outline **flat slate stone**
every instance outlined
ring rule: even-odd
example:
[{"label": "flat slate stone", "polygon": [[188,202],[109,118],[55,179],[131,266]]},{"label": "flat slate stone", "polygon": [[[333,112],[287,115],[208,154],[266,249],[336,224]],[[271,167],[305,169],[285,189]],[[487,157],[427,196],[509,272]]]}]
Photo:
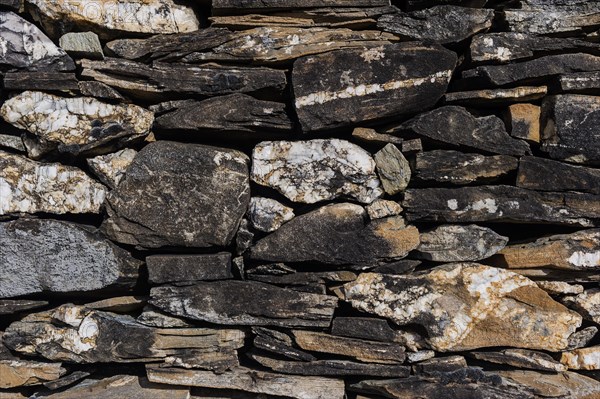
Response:
[{"label": "flat slate stone", "polygon": [[517,177],[517,186],[523,188],[541,191],[576,191],[600,195],[600,171],[599,169],[573,165],[558,161],[537,157],[522,157],[519,163],[519,169]]},{"label": "flat slate stone", "polygon": [[135,284],[141,262],[133,258],[130,254],[99,235],[80,225],[56,220],[28,219],[18,219],[13,221],[0,223],[0,264],[2,264],[0,290],[0,298],[6,298],[29,294],[48,292],[62,293],[92,291],[107,288],[129,288]]},{"label": "flat slate stone", "polygon": [[592,94],[596,94],[600,88],[600,71],[593,71],[591,72],[584,72],[561,75],[557,78],[557,86],[560,91],[564,93]]},{"label": "flat slate stone", "polygon": [[[455,54],[437,45],[426,45],[415,42],[410,42],[357,50],[353,49],[334,51],[328,53],[300,58],[293,65],[292,80],[296,110],[303,130],[307,132],[345,127],[354,124],[395,118],[416,113],[433,106],[445,92],[457,60]],[[322,76],[322,69],[327,68],[328,74]],[[320,76],[317,81],[313,76]]]},{"label": "flat slate stone", "polygon": [[18,313],[42,307],[48,305],[48,302],[44,301],[21,299],[23,300],[16,299],[18,300],[0,300],[0,315],[9,315]]},{"label": "flat slate stone", "polygon": [[569,34],[573,36],[581,33],[585,30],[596,28],[600,25],[600,5],[593,2],[565,3],[558,5],[538,3],[529,7],[527,5],[520,10],[504,10],[504,17],[508,25],[509,31],[540,35],[544,35]]},{"label": "flat slate stone", "polygon": [[514,88],[490,89],[477,90],[458,92],[447,93],[444,98],[445,103],[475,107],[496,107],[517,102],[523,102],[537,100],[542,98],[547,94],[548,90],[545,86],[538,87],[526,86]]},{"label": "flat slate stone", "polygon": [[496,352],[473,352],[468,354],[476,359],[491,363],[508,365],[513,367],[537,370],[555,372],[562,372],[567,370],[567,367],[553,359],[549,354],[542,352],[520,349],[507,349]]},{"label": "flat slate stone", "polygon": [[231,267],[231,254],[226,252],[216,254],[182,255],[153,255],[146,257],[146,262],[149,275],[148,279],[152,283],[158,284],[167,283],[182,283],[198,281],[228,279],[233,278]]},{"label": "flat slate stone", "polygon": [[137,154],[118,187],[107,195],[106,207],[110,218],[103,223],[103,228],[110,238],[123,243],[153,248],[168,246],[204,247],[229,245],[249,204],[250,194],[247,156],[238,151],[194,144],[159,141],[148,145]]},{"label": "flat slate stone", "polygon": [[47,91],[62,91],[66,92],[79,89],[78,81],[74,73],[55,72],[23,71],[17,72],[5,72],[3,79],[4,89],[14,91],[35,90],[42,88]]},{"label": "flat slate stone", "polygon": [[281,10],[324,7],[369,7],[388,6],[391,0],[282,0],[215,0],[212,5],[214,14],[217,15],[227,14],[246,13],[257,10],[264,11]]}]

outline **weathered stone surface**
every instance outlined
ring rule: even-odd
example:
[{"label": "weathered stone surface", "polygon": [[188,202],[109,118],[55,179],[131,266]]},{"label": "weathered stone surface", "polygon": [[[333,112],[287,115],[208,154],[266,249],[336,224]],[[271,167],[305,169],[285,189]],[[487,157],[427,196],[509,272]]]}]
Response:
[{"label": "weathered stone surface", "polygon": [[78,382],[83,380],[91,375],[91,373],[87,371],[75,371],[67,375],[56,380],[50,381],[43,383],[43,386],[51,390],[58,390],[73,385]]},{"label": "weathered stone surface", "polygon": [[77,78],[74,73],[57,72],[23,71],[5,72],[3,82],[4,89],[13,91],[36,90],[43,88],[47,91],[57,91],[68,92],[79,89]]},{"label": "weathered stone surface", "polygon": [[293,125],[285,110],[285,103],[258,100],[248,95],[239,93],[225,96],[221,96],[200,101],[188,101],[156,117],[155,129],[170,131],[189,131],[198,134],[217,130],[220,134],[229,132],[240,133],[251,133],[255,135],[263,135],[267,133],[288,133],[292,131]]},{"label": "weathered stone surface", "polygon": [[510,88],[492,89],[474,90],[468,91],[447,93],[444,97],[445,104],[454,104],[475,107],[494,107],[517,102],[521,102],[537,100],[542,98],[547,94],[548,90],[546,86],[537,87],[533,86],[522,86],[524,87]]},{"label": "weathered stone surface", "polygon": [[200,145],[159,141],[148,145],[139,152],[127,170],[126,175],[117,188],[108,194],[106,205],[110,218],[104,222],[103,228],[110,237],[119,242],[155,248],[165,246],[189,246],[193,247],[224,246],[231,242],[250,199],[248,169],[248,157],[238,151]]},{"label": "weathered stone surface", "polygon": [[67,33],[60,37],[59,41],[60,47],[73,57],[80,58],[99,59],[103,59],[104,57],[102,46],[98,37],[94,32],[70,32],[72,33]]},{"label": "weathered stone surface", "polygon": [[356,139],[363,142],[370,143],[379,144],[383,144],[392,143],[398,145],[403,145],[403,139],[399,137],[387,134],[378,133],[375,129],[367,128],[355,128],[352,133],[352,138]]},{"label": "weathered stone surface", "polygon": [[494,10],[462,7],[450,5],[439,5],[427,9],[406,13],[402,12],[384,15],[378,19],[377,25],[379,29],[397,34],[404,39],[431,41],[444,44],[455,43],[465,40],[479,32],[488,30],[492,25]]},{"label": "weathered stone surface", "polygon": [[537,370],[559,372],[566,371],[567,369],[564,365],[556,361],[549,355],[543,352],[519,349],[507,349],[497,352],[472,352],[470,355],[476,359],[492,363],[503,364],[513,366],[517,368],[523,368]]},{"label": "weathered stone surface", "polygon": [[102,102],[90,97],[67,98],[36,91],[26,91],[6,101],[0,109],[0,116],[17,128],[24,129],[33,135],[33,139],[26,140],[25,144],[31,157],[37,157],[54,150],[75,155],[109,150],[146,136],[149,132],[154,119],[153,113],[135,105],[115,105]]},{"label": "weathered stone surface", "polygon": [[287,361],[275,359],[251,353],[250,357],[262,365],[269,368],[274,371],[286,374],[311,375],[320,376],[352,376],[356,375],[363,376],[388,377],[407,377],[410,373],[410,367],[406,366],[396,365],[378,364],[372,363],[368,364],[344,360],[321,360],[309,362]]},{"label": "weathered stone surface", "polygon": [[366,212],[363,207],[348,203],[328,205],[293,219],[268,236],[258,241],[252,248],[250,254],[251,258],[279,262],[297,262],[314,261],[328,264],[371,265],[401,259],[419,244],[418,231],[414,226],[406,226],[402,217],[391,217],[368,222]]},{"label": "weathered stone surface", "polygon": [[560,361],[570,369],[581,370],[600,370],[600,346],[593,346],[591,347],[578,349],[562,353]]},{"label": "weathered stone surface", "polygon": [[471,42],[470,51],[471,60],[475,62],[487,62],[505,63],[516,60],[528,59],[538,56],[560,52],[569,53],[577,52],[594,54],[596,55],[600,54],[600,44],[572,38],[546,37],[542,36],[511,32],[495,32],[475,36]]},{"label": "weathered stone surface", "polygon": [[318,359],[309,353],[295,347],[292,339],[288,334],[281,332],[260,327],[253,327],[252,330],[255,335],[253,342],[253,347],[265,351],[277,354],[293,360],[301,360],[305,362],[310,362],[315,361]]},{"label": "weathered stone surface", "polygon": [[497,374],[513,383],[517,383],[530,392],[532,391],[539,397],[566,397],[572,399],[592,399],[600,394],[600,385],[597,380],[573,372],[551,373],[542,373],[533,371],[521,370],[512,370],[510,371],[498,371]]},{"label": "weathered stone surface", "polygon": [[420,189],[410,189],[405,192],[405,199],[402,205],[405,210],[406,218],[410,221],[479,222],[488,221],[531,222],[560,224],[589,227],[597,225],[600,218],[600,196],[588,194],[574,193],[539,192],[510,186],[501,185],[491,186],[468,187],[453,189],[440,188]]},{"label": "weathered stone surface", "polygon": [[513,137],[535,143],[539,143],[541,129],[540,125],[541,109],[539,106],[531,104],[513,104],[508,108],[508,112],[507,114],[509,121],[508,125],[511,126],[510,133]]},{"label": "weathered stone surface", "polygon": [[108,311],[118,313],[125,313],[137,311],[142,309],[146,303],[148,298],[140,296],[124,296],[120,297],[115,297],[87,303],[84,306],[91,309]]},{"label": "weathered stone surface", "polygon": [[[292,78],[295,101],[295,106],[303,131],[313,131],[337,128],[354,124],[393,118],[418,112],[433,106],[444,94],[456,63],[456,54],[437,46],[412,42],[388,45],[367,49],[356,49],[342,50],[301,58],[294,63]],[[319,76],[326,65],[328,73],[317,80],[313,76]]]},{"label": "weathered stone surface", "polygon": [[475,225],[443,225],[421,233],[420,236],[420,244],[415,251],[418,258],[440,262],[477,261],[490,257],[505,247],[508,242],[509,238],[500,235],[488,228]]},{"label": "weathered stone surface", "polygon": [[14,221],[0,223],[0,262],[2,266],[0,284],[0,298],[4,298],[43,292],[70,292],[91,291],[111,287],[132,287],[137,278],[138,268],[141,263],[124,250],[82,226],[62,221],[34,219],[19,219]]},{"label": "weathered stone surface", "polygon": [[223,371],[238,365],[236,350],[244,345],[244,334],[241,330],[196,328],[182,329],[156,329],[138,323],[130,316],[89,309],[84,307],[67,304],[52,310],[27,316],[20,321],[12,323],[6,330],[3,338],[5,343],[9,348],[26,355],[38,355],[51,360],[84,363],[116,362],[120,363],[164,360],[168,363],[181,367]]},{"label": "weathered stone surface", "polygon": [[12,12],[0,11],[0,52],[0,69],[9,68],[14,68],[34,70],[46,70],[67,71],[74,70],[75,66],[72,59],[67,55],[65,51],[56,46],[41,30],[31,23]]},{"label": "weathered stone surface", "polygon": [[180,287],[165,286],[153,288],[151,292],[151,304],[173,315],[220,324],[232,325],[301,326],[328,327],[330,323],[337,304],[337,297],[306,293],[281,288],[258,282],[226,280],[224,281],[198,283],[192,286]]},{"label": "weathered stone surface", "polygon": [[87,379],[75,386],[64,391],[51,394],[48,398],[55,399],[77,399],[93,397],[95,399],[115,399],[119,398],[142,399],[190,399],[190,388],[180,386],[176,387],[157,384],[149,382],[147,378],[130,375],[118,375],[99,380],[93,379]]},{"label": "weathered stone surface", "polygon": [[579,4],[569,4],[557,6],[551,5],[548,7],[538,4],[532,7],[525,7],[521,10],[504,10],[504,17],[508,25],[509,31],[539,35],[573,34],[580,33],[585,29],[600,26],[600,5],[594,2],[582,2]]},{"label": "weathered stone surface", "polygon": [[299,399],[341,399],[345,397],[343,380],[319,377],[293,376],[264,372],[241,367],[234,370],[218,374],[212,372],[197,370],[186,370],[171,368],[163,368],[152,366],[147,366],[147,374],[150,381],[160,383],[172,385],[181,385],[225,389],[235,389],[260,394],[282,396]]},{"label": "weathered stone surface", "polygon": [[536,281],[536,284],[541,288],[547,292],[552,295],[578,294],[584,292],[584,286],[577,284],[570,284],[566,282],[560,281]]},{"label": "weathered stone surface", "polygon": [[546,56],[532,60],[502,65],[491,65],[479,66],[473,69],[467,70],[462,73],[462,78],[468,81],[475,82],[482,86],[498,86],[522,84],[532,84],[537,82],[544,81],[551,77],[569,73],[595,71],[600,70],[600,57],[588,54],[580,53],[574,54],[562,54]]},{"label": "weathered stone surface", "polygon": [[542,150],[548,153],[551,158],[577,163],[600,165],[600,134],[595,127],[600,123],[600,97],[579,95],[560,95],[546,98],[542,105]]},{"label": "weathered stone surface", "polygon": [[524,157],[520,160],[516,186],[524,188],[542,191],[574,191],[585,192],[593,194],[600,194],[600,169],[576,166],[561,162],[537,157]]},{"label": "weathered stone surface", "polygon": [[0,147],[2,147],[20,152],[26,152],[26,149],[20,136],[9,134],[0,134]]},{"label": "weathered stone surface", "polygon": [[22,12],[24,7],[24,0],[0,0],[0,7],[2,7],[7,8],[16,12]]},{"label": "weathered stone surface", "polygon": [[171,0],[146,0],[142,2],[127,0],[84,0],[76,2],[48,2],[44,0],[26,0],[35,18],[40,21],[45,31],[52,36],[57,37],[66,32],[72,30],[82,31],[89,30],[96,32],[103,37],[109,37],[129,33],[141,33],[145,34],[191,32],[199,29],[200,24],[192,8],[181,5]]},{"label": "weathered stone surface", "polygon": [[333,320],[331,332],[334,335],[347,337],[364,339],[373,341],[390,342],[400,342],[399,333],[391,328],[387,320],[375,318],[359,317],[337,317]]},{"label": "weathered stone surface", "polygon": [[51,381],[59,378],[67,372],[61,365],[61,363],[45,363],[33,361],[9,360],[0,360],[0,388],[4,389],[25,386],[38,385],[46,381]]},{"label": "weathered stone surface", "polygon": [[402,153],[395,145],[390,143],[385,146],[385,147],[375,154],[374,158],[376,165],[378,174],[385,192],[389,195],[394,195],[400,193],[408,186],[411,176],[411,170],[408,162]]},{"label": "weathered stone surface", "polygon": [[252,10],[269,11],[283,9],[312,8],[319,7],[372,7],[385,6],[389,5],[389,0],[282,0],[215,0],[213,3],[213,12],[218,15],[223,14],[247,13]]},{"label": "weathered stone surface", "polygon": [[518,168],[519,161],[515,158],[507,155],[486,156],[473,153],[466,153],[450,150],[435,150],[425,152],[417,153],[414,168],[414,177],[418,180],[429,183],[447,183],[455,185],[465,185],[473,183],[482,183],[491,182],[505,177]]},{"label": "weathered stone surface", "polygon": [[124,177],[127,169],[133,161],[138,151],[131,149],[125,149],[117,152],[105,155],[101,155],[96,157],[87,159],[87,163],[91,170],[101,181],[112,189],[116,188]]},{"label": "weathered stone surface", "polygon": [[417,116],[399,125],[389,128],[387,133],[412,133],[436,142],[455,147],[462,146],[497,154],[520,156],[530,152],[528,144],[520,140],[512,138],[506,131],[504,124],[501,119],[495,116],[475,117],[464,108],[456,106],[444,106]]},{"label": "weathered stone surface", "polygon": [[286,86],[286,77],[284,71],[261,67],[225,66],[209,64],[199,66],[175,63],[171,64],[156,62],[150,66],[139,62],[108,57],[101,61],[83,60],[79,61],[82,67],[81,76],[99,81],[128,94],[133,97],[144,100],[160,101],[175,97],[186,96],[211,96],[231,94],[236,92],[247,93],[259,93],[263,92],[279,95]]},{"label": "weathered stone surface", "polygon": [[149,281],[156,284],[171,283],[181,283],[199,281],[229,279],[233,277],[231,269],[231,254],[226,252],[222,252],[215,254],[183,255],[153,255],[146,257],[146,262],[149,276],[148,277]]},{"label": "weathered stone surface", "polygon": [[541,238],[532,242],[510,245],[500,251],[497,261],[499,265],[510,268],[520,268],[549,267],[568,270],[595,270],[600,267],[600,229],[590,229],[570,234],[556,235]]},{"label": "weathered stone surface", "polygon": [[558,351],[567,347],[569,337],[581,324],[581,317],[553,300],[531,280],[509,271],[472,263],[460,263],[440,266],[431,270],[406,276],[397,276],[368,273],[361,274],[357,280],[344,286],[344,297],[357,309],[386,317],[401,325],[412,323],[420,324],[427,330],[432,348],[438,351],[456,351],[495,346],[501,346]]},{"label": "weathered stone surface", "polygon": [[372,47],[387,45],[400,40],[397,36],[385,32],[364,30],[356,31],[349,29],[330,29],[317,27],[305,29],[294,27],[274,27],[260,27],[235,33],[228,41],[204,52],[192,52],[182,58],[183,62],[195,63],[215,61],[222,62],[249,62],[262,65],[289,63],[298,58],[335,50]]},{"label": "weathered stone surface", "polygon": [[435,352],[431,350],[422,350],[420,351],[407,353],[407,362],[410,363],[417,363],[432,359],[436,356]]},{"label": "weathered stone surface", "polygon": [[116,100],[120,101],[125,99],[118,91],[107,85],[103,83],[95,81],[80,81],[78,83],[79,89],[82,95],[92,97],[111,100]]},{"label": "weathered stone surface", "polygon": [[22,299],[20,300],[0,300],[0,315],[9,315],[13,314],[46,306],[49,302],[43,301]]},{"label": "weathered stone surface", "polygon": [[357,276],[355,273],[347,271],[331,271],[329,272],[293,272],[288,274],[278,275],[272,275],[256,273],[252,273],[248,277],[249,280],[259,281],[271,284],[288,286],[318,284],[324,284],[333,282],[338,283],[343,283],[355,280]]},{"label": "weathered stone surface", "polygon": [[149,326],[153,327],[166,328],[181,328],[194,327],[194,325],[183,319],[172,316],[165,313],[152,306],[148,305],[143,309],[141,314],[135,319],[140,323]]},{"label": "weathered stone surface", "polygon": [[305,350],[351,357],[363,362],[370,363],[403,363],[406,357],[404,347],[396,343],[392,343],[364,340],[331,335],[324,333],[310,331],[292,330],[295,341],[299,347]]},{"label": "weathered stone surface", "polygon": [[398,202],[387,200],[378,199],[373,202],[365,207],[369,216],[370,220],[382,219],[383,218],[400,215],[403,210],[401,206]]},{"label": "weathered stone surface", "polygon": [[78,168],[57,163],[42,163],[31,160],[23,156],[9,153],[0,150],[0,215],[22,213],[51,213],[56,214],[75,213],[98,213],[106,195],[106,188],[91,178]]},{"label": "weathered stone surface", "polygon": [[271,232],[276,230],[295,216],[292,208],[288,207],[273,199],[262,197],[252,197],[250,201],[248,212],[250,221],[255,229],[265,232]]},{"label": "weathered stone surface", "polygon": [[558,77],[556,85],[561,92],[573,93],[588,94],[592,95],[597,93],[598,89],[600,89],[600,72],[596,71],[591,72],[584,72],[561,75]]},{"label": "weathered stone surface", "polygon": [[590,326],[583,329],[572,334],[569,338],[569,343],[566,349],[571,350],[582,348],[588,346],[589,342],[593,339],[598,332],[598,328],[594,326]]},{"label": "weathered stone surface", "polygon": [[465,357],[460,355],[454,355],[450,356],[438,357],[424,361],[412,367],[416,375],[435,375],[441,373],[448,373],[458,371],[468,371],[464,369],[468,367]]},{"label": "weathered stone surface", "polygon": [[592,288],[585,291],[575,296],[566,297],[563,299],[563,303],[575,310],[586,319],[594,322],[600,325],[600,289]]},{"label": "weathered stone surface", "polygon": [[375,171],[376,164],[371,155],[360,147],[347,141],[338,139],[316,139],[308,141],[273,141],[260,143],[253,149],[251,178],[255,182],[275,189],[292,201],[306,203],[314,203],[341,197],[354,199],[364,203],[370,203],[384,194]]}]

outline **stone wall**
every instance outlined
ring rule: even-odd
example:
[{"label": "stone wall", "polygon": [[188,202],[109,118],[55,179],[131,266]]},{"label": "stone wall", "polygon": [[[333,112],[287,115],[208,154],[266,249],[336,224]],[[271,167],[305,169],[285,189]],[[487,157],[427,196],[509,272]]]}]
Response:
[{"label": "stone wall", "polygon": [[600,195],[600,1],[575,0],[212,0],[0,0],[0,272],[0,398],[124,398],[469,399],[600,398]]}]

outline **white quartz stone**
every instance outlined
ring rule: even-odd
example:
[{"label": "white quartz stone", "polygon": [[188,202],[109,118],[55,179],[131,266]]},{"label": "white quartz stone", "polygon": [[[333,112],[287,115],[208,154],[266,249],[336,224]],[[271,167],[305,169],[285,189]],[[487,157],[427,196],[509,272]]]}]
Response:
[{"label": "white quartz stone", "polygon": [[248,212],[251,223],[256,229],[265,232],[271,232],[276,230],[286,222],[290,220],[295,216],[292,208],[288,207],[273,199],[261,197],[253,197],[251,199]]},{"label": "white quartz stone", "polygon": [[120,182],[125,175],[126,170],[135,157],[137,151],[130,149],[125,149],[114,153],[95,157],[87,160],[89,167],[98,178],[110,187],[115,188]]}]

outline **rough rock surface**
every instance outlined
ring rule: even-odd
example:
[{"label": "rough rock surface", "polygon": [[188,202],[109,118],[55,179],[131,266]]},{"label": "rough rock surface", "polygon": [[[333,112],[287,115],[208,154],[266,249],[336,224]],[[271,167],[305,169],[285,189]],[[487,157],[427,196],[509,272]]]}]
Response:
[{"label": "rough rock surface", "polygon": [[592,347],[583,348],[561,353],[561,363],[565,364],[569,369],[580,370],[600,370],[600,346],[594,346]]},{"label": "rough rock surface", "polygon": [[248,170],[248,159],[242,152],[201,145],[188,145],[160,140],[147,146],[137,154],[118,187],[107,196],[106,206],[110,218],[105,221],[104,229],[110,237],[119,242],[148,247],[177,246],[189,246],[206,247],[215,245],[224,246],[230,243],[250,201]]},{"label": "rough rock surface", "polygon": [[[440,266],[428,272],[407,276],[394,276],[369,273],[361,274],[357,280],[344,286],[344,297],[358,309],[386,317],[400,325],[412,323],[421,324],[428,331],[430,346],[439,351],[455,351],[494,346],[501,346],[558,351],[567,347],[569,337],[581,323],[581,317],[553,300],[531,280],[509,271],[472,263],[463,263]],[[512,321],[508,326],[506,320]]]},{"label": "rough rock surface", "polygon": [[563,302],[568,306],[576,310],[586,319],[594,322],[598,324],[600,320],[600,289],[592,288],[572,297],[564,297]]},{"label": "rough rock surface", "polygon": [[272,232],[278,229],[282,225],[295,217],[294,213],[292,208],[288,207],[273,199],[262,197],[255,197],[251,198],[248,211],[250,220],[255,229],[265,232]]},{"label": "rough rock surface", "polygon": [[214,254],[182,255],[153,255],[146,257],[146,263],[148,270],[148,277],[149,281],[156,284],[173,283],[181,283],[208,280],[216,280],[229,279],[233,277],[231,269],[231,254],[226,252]]},{"label": "rough rock surface", "polygon": [[540,125],[541,109],[539,106],[531,104],[513,104],[509,107],[508,114],[511,130],[510,132],[511,136],[531,142],[536,143],[540,142],[541,129]]},{"label": "rough rock surface", "polygon": [[114,190],[124,177],[127,169],[133,161],[137,153],[134,149],[125,149],[114,153],[105,155],[101,155],[87,160],[88,165],[94,174],[104,183]]},{"label": "rough rock surface", "polygon": [[56,380],[66,373],[66,369],[62,368],[61,363],[47,363],[31,361],[7,360],[0,360],[0,389],[14,388],[22,386],[37,385],[43,382]]},{"label": "rough rock surface", "polygon": [[374,156],[378,174],[385,192],[389,195],[397,194],[402,191],[408,186],[411,176],[411,171],[409,163],[399,149],[394,145],[390,143],[378,152]]},{"label": "rough rock surface", "polygon": [[4,298],[43,292],[77,292],[98,290],[109,287],[129,287],[135,283],[141,262],[133,258],[129,253],[80,225],[54,220],[21,219],[13,221],[0,223],[0,259],[2,266],[0,284],[0,297]]},{"label": "rough rock surface", "polygon": [[100,59],[104,58],[102,46],[98,37],[94,32],[70,32],[60,37],[59,41],[60,47],[68,53],[75,57],[80,58]]},{"label": "rough rock surface", "polygon": [[519,163],[519,169],[516,183],[518,187],[542,191],[570,191],[585,192],[593,194],[600,194],[600,170],[598,169],[572,165],[566,163],[538,157],[522,157]]},{"label": "rough rock surface", "polygon": [[338,197],[354,199],[364,203],[370,203],[384,194],[375,171],[376,164],[371,155],[360,147],[347,141],[338,139],[316,140],[291,142],[287,141],[261,142],[253,149],[251,178],[256,183],[274,188],[294,202],[311,203],[334,199]]},{"label": "rough rock surface", "polygon": [[476,107],[490,107],[517,102],[532,101],[540,99],[546,95],[548,91],[547,87],[543,86],[539,87],[533,86],[521,86],[523,87],[511,88],[489,89],[475,90],[447,93],[444,97],[445,104],[460,105]]}]

